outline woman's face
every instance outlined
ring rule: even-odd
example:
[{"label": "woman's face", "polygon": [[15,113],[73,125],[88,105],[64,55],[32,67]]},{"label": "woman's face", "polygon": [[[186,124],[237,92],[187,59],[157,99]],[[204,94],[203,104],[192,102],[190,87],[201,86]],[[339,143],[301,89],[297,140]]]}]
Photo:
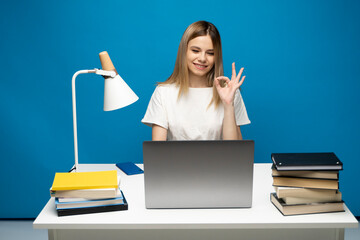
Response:
[{"label": "woman's face", "polygon": [[189,70],[189,74],[192,74],[198,77],[205,77],[208,72],[213,68],[215,61],[213,45],[212,41],[209,35],[205,36],[200,36],[193,39],[189,41],[187,51],[187,65]]}]

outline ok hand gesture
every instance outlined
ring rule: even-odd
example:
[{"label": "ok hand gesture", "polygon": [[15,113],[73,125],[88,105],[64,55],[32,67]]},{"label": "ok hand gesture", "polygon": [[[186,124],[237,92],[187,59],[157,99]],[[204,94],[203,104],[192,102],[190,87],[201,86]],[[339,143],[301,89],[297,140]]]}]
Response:
[{"label": "ok hand gesture", "polygon": [[[218,93],[224,105],[232,105],[234,100],[236,90],[243,84],[245,77],[244,75],[241,79],[241,76],[244,69],[245,68],[241,68],[237,76],[236,74],[235,63],[232,63],[232,74],[231,81],[228,77],[222,76],[215,78],[214,83]],[[224,81],[225,83],[223,87],[220,85],[220,81]]]}]

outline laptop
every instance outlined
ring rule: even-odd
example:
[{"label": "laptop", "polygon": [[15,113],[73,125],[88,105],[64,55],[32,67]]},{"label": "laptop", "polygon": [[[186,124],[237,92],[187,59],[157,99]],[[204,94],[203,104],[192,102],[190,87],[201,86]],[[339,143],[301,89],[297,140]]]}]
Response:
[{"label": "laptop", "polygon": [[254,141],[250,140],[236,140],[232,141],[147,141],[143,142],[143,155],[145,190],[145,200],[146,208],[249,208],[252,204],[254,149]]}]

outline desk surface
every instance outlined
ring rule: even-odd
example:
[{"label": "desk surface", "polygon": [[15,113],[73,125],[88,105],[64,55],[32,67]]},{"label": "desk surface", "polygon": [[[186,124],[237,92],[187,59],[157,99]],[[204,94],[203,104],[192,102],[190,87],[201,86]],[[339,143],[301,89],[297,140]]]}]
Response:
[{"label": "desk surface", "polygon": [[113,164],[81,164],[80,170],[86,171],[111,170],[116,169],[121,177],[121,187],[129,204],[129,210],[113,212],[79,215],[62,217],[58,217],[55,208],[54,199],[51,198],[34,222],[33,227],[39,229],[209,229],[238,229],[305,228],[358,228],[358,222],[346,206],[345,207],[346,212],[307,215],[289,216],[284,216],[274,207],[270,201],[270,192],[274,192],[272,185],[271,168],[271,164],[255,164],[254,168],[253,201],[253,208],[243,209],[145,209],[144,184],[144,174],[129,176],[126,175]]}]

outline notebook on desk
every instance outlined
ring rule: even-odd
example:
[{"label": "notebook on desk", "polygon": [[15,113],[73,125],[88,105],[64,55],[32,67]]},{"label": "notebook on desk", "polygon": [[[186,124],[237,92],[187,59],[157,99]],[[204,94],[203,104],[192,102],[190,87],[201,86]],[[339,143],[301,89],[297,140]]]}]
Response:
[{"label": "notebook on desk", "polygon": [[253,170],[254,156],[254,141],[248,140],[241,140],[237,141],[147,141],[143,142],[143,156],[145,188],[145,198],[146,208],[236,208],[251,207],[252,203]]}]

